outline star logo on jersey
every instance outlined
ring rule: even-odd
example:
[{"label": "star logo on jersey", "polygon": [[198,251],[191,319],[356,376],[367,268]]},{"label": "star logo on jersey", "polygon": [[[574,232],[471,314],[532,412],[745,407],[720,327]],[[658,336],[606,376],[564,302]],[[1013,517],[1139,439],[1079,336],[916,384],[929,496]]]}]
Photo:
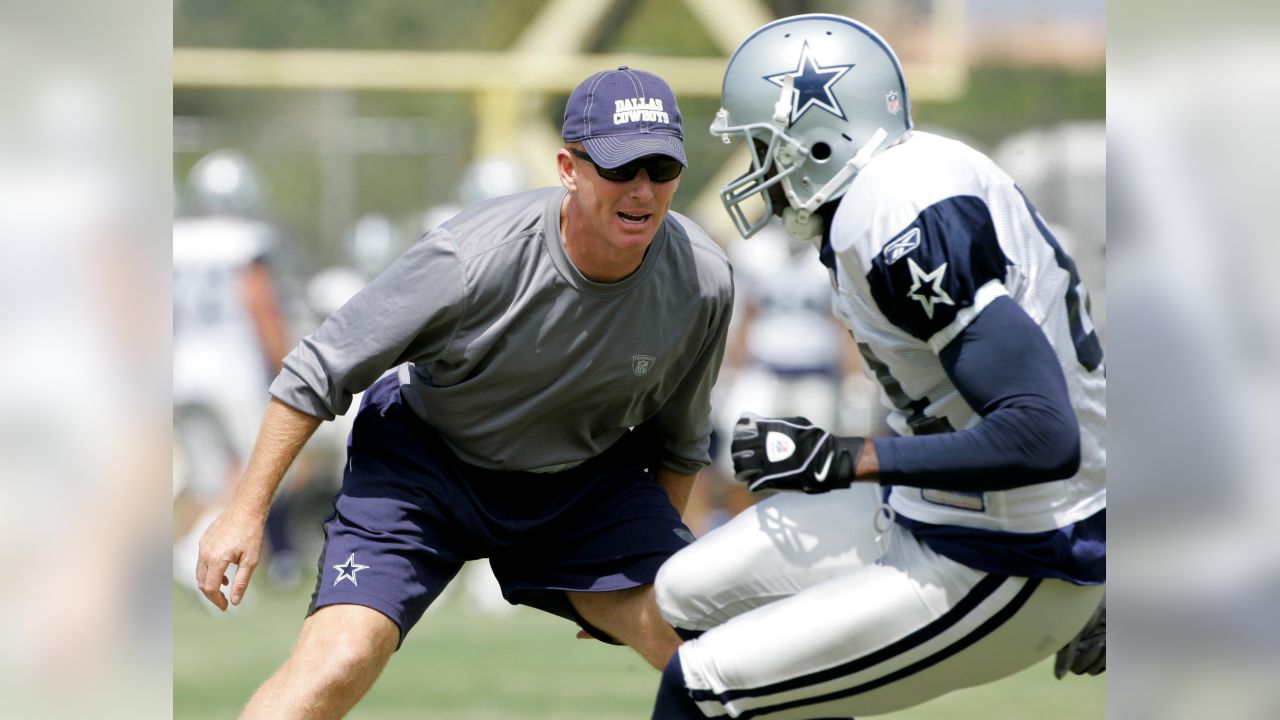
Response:
[{"label": "star logo on jersey", "polygon": [[783,87],[785,77],[789,75],[794,76],[795,94],[789,124],[794,124],[810,107],[817,107],[843,120],[847,119],[838,101],[832,92],[832,86],[852,68],[854,64],[822,66],[814,56],[807,42],[805,42],[796,69],[767,76],[763,78],[778,87]]},{"label": "star logo on jersey", "polygon": [[333,565],[333,568],[338,571],[338,576],[334,582],[335,586],[344,579],[349,580],[354,585],[358,586],[356,574],[360,571],[368,568],[368,566],[360,564],[355,561],[355,553],[353,552],[344,563]]},{"label": "star logo on jersey", "polygon": [[912,279],[912,284],[907,293],[908,297],[920,302],[928,318],[932,319],[935,307],[941,304],[954,306],[955,303],[941,286],[942,279],[949,264],[944,262],[938,267],[926,274],[915,262],[913,258],[907,258],[908,265]]}]

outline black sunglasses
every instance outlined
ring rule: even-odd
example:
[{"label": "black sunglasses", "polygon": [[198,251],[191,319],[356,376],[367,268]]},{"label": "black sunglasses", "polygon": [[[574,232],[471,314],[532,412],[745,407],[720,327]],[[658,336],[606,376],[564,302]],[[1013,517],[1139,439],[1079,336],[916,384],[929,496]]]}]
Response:
[{"label": "black sunglasses", "polygon": [[625,182],[634,179],[640,170],[644,169],[652,182],[661,183],[669,182],[676,179],[682,172],[683,166],[679,160],[666,156],[656,155],[640,158],[615,168],[604,168],[595,163],[588,154],[576,148],[569,148],[570,152],[576,157],[586,161],[595,167],[599,176],[607,180],[615,182]]}]

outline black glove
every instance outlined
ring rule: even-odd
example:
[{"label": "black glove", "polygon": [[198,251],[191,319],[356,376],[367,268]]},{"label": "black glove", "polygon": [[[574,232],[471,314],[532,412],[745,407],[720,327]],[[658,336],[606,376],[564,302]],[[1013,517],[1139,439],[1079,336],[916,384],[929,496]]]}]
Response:
[{"label": "black glove", "polygon": [[1061,679],[1069,672],[1080,675],[1096,675],[1106,671],[1106,610],[1105,594],[1101,603],[1082,631],[1057,653],[1055,660],[1054,674],[1056,678]]},{"label": "black glove", "polygon": [[772,419],[746,413],[737,421],[731,446],[731,452],[737,480],[748,483],[748,491],[786,490],[816,493],[848,487],[854,479],[854,471],[864,443],[864,437],[835,437],[803,417]]}]

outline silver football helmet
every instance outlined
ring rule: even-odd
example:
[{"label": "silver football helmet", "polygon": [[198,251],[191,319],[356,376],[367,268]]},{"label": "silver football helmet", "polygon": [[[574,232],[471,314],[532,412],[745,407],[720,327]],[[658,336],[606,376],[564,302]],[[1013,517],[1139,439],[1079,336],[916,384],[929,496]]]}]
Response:
[{"label": "silver football helmet", "polygon": [[[809,223],[815,209],[843,195],[855,175],[880,151],[908,137],[912,126],[907,88],[900,63],[891,48],[871,28],[843,16],[812,14],[783,18],[765,25],[746,39],[730,58],[723,81],[722,106],[709,130],[727,143],[741,138],[753,149],[751,169],[722,188],[721,199],[742,236],[749,237],[766,225],[775,211],[770,191],[779,184],[790,206],[781,214],[788,230],[798,237],[820,234],[820,222]],[[741,204],[756,194],[764,201],[764,213],[751,219]]]},{"label": "silver football helmet", "polygon": [[187,183],[190,199],[197,210],[202,213],[251,216],[259,212],[263,203],[264,185],[257,170],[247,156],[235,150],[221,149],[210,153],[198,161],[188,175]]}]

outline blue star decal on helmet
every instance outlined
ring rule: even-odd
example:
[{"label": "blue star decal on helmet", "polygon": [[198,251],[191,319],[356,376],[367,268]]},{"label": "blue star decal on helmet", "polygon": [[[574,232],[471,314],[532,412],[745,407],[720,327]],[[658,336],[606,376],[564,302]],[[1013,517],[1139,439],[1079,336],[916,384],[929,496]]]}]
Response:
[{"label": "blue star decal on helmet", "polygon": [[854,64],[823,66],[816,60],[806,40],[803,46],[800,58],[795,69],[765,76],[764,79],[782,88],[786,75],[794,76],[795,94],[789,124],[796,123],[806,111],[815,106],[843,120],[847,119],[839,102],[832,92],[832,86],[852,68]]}]

